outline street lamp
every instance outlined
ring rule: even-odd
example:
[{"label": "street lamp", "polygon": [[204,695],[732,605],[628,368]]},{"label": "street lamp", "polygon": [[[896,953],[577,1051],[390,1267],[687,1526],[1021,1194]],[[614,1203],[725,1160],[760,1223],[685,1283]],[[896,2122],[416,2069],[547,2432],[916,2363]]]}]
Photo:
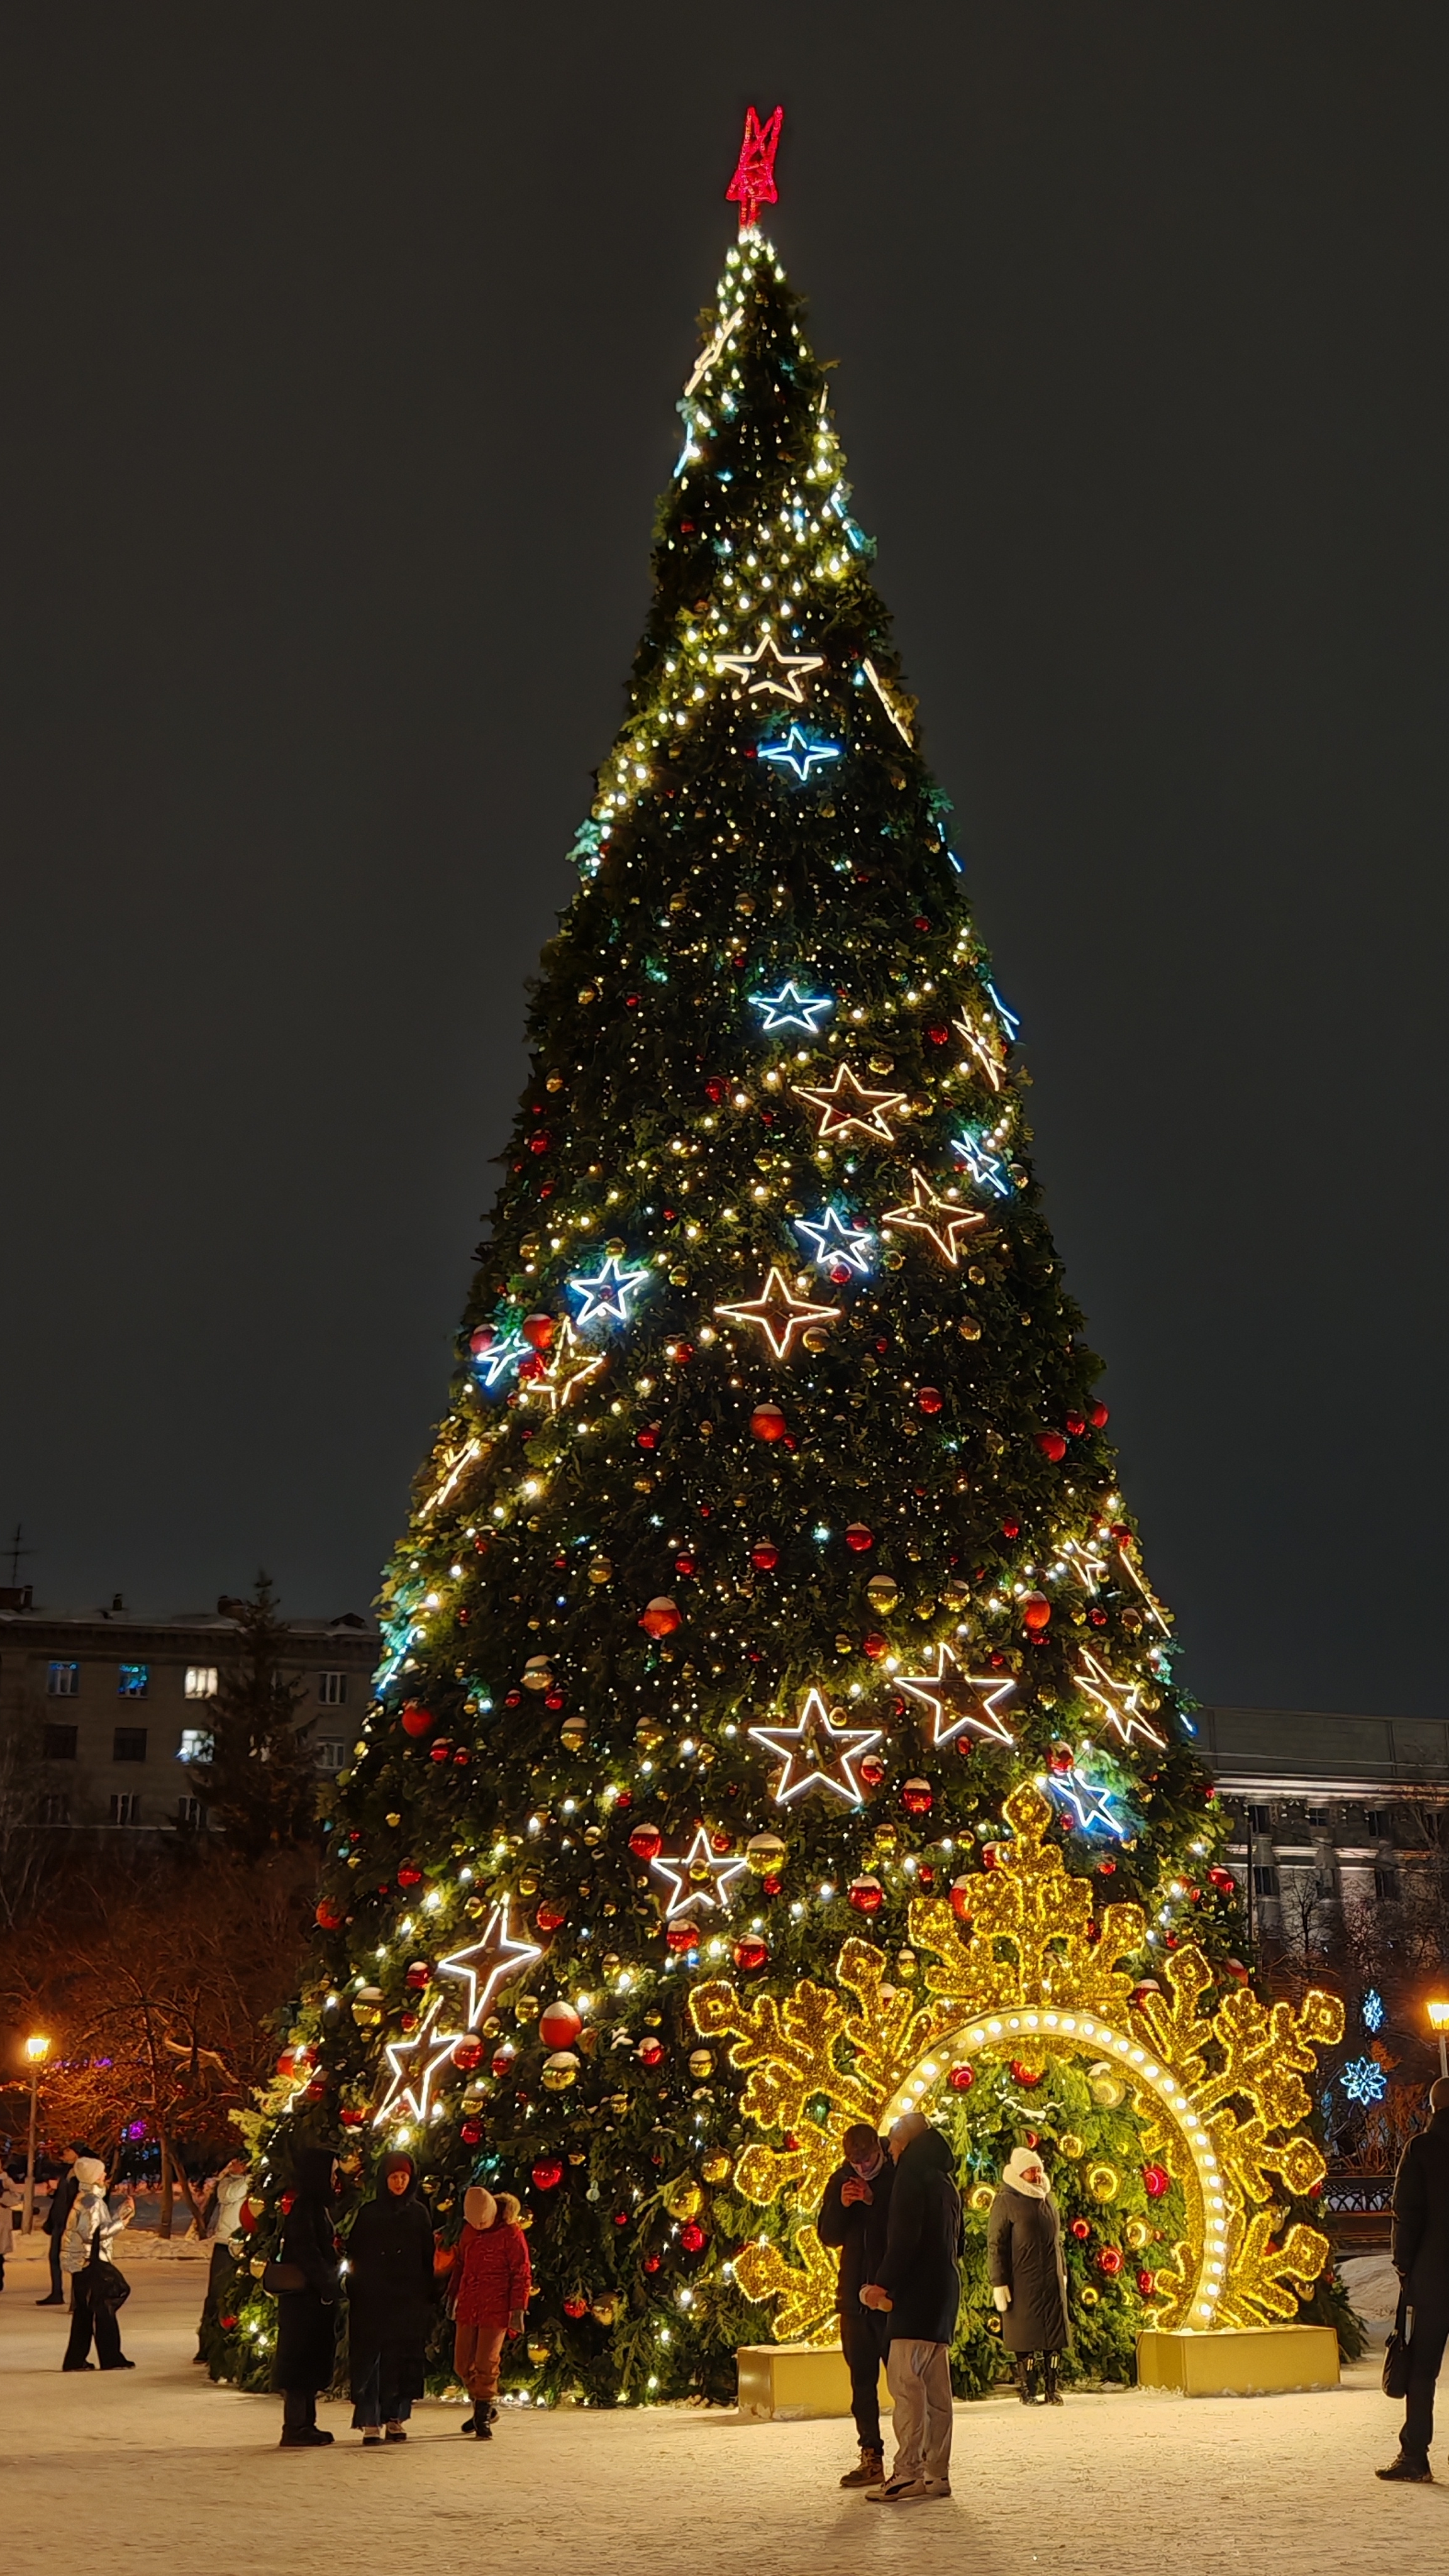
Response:
[{"label": "street lamp", "polygon": [[[41,2069],[52,2047],[48,2036],[33,2033],[24,2043],[24,2052],[30,2071],[30,2094],[27,2160],[23,2204],[22,2233],[29,2234],[34,2229],[34,2191],[37,2136],[38,2091]],[[1449,2019],[1449,2006],[1445,2016]]]},{"label": "street lamp", "polygon": [[1438,2037],[1441,2077],[1449,2077],[1449,2000],[1432,1999],[1427,2002],[1426,2008],[1431,2027]]}]

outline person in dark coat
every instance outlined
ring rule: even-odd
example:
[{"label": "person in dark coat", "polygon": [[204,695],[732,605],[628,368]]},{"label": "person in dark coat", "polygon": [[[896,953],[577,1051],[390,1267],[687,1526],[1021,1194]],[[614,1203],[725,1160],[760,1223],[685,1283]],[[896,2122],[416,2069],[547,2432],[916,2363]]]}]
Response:
[{"label": "person in dark coat", "polygon": [[285,2397],[281,2448],[330,2445],[334,2435],[316,2425],[317,2394],[330,2385],[334,2368],[340,2279],[334,2212],[337,2189],[337,2162],[330,2150],[309,2147],[299,2153],[292,2205],[285,2218],[278,2260],[301,2271],[304,2286],[279,2292],[277,2342],[272,2386]]},{"label": "person in dark coat", "polygon": [[868,2500],[888,2504],[948,2497],[953,2421],[949,2355],[960,2299],[961,2204],[949,2145],[918,2111],[895,2122],[888,2142],[895,2165],[885,2250],[876,2282],[862,2285],[861,2302],[889,2316],[890,2336],[887,2378],[893,2400],[896,2453],[889,2479],[868,2491]]},{"label": "person in dark coat", "polygon": [[424,2365],[436,2314],[433,2228],[428,2210],[417,2194],[414,2161],[404,2153],[391,2153],[382,2159],[375,2196],[359,2212],[347,2240],[350,2373],[354,2428],[362,2430],[364,2447],[387,2442],[404,2442],[413,2400],[424,2393]]},{"label": "person in dark coat", "polygon": [[39,2306],[64,2306],[66,2302],[61,2257],[61,2247],[78,2189],[75,2174],[77,2158],[93,2156],[93,2150],[83,2143],[71,2142],[62,2151],[62,2164],[66,2169],[54,2186],[44,2224],[48,2240],[50,2283],[48,2293],[35,2302]]},{"label": "person in dark coat", "polygon": [[1440,2077],[1429,2094],[1430,2118],[1426,2129],[1407,2144],[1395,2176],[1391,2257],[1400,2280],[1408,2334],[1409,2370],[1405,2415],[1397,2460],[1375,2474],[1388,2481],[1430,2482],[1429,2448],[1432,2440],[1434,2390],[1449,2331],[1449,2079]]},{"label": "person in dark coat", "polygon": [[882,2482],[884,2465],[879,2403],[879,2376],[888,2355],[890,2332],[887,2314],[863,2305],[859,2295],[863,2283],[876,2280],[884,2255],[894,2170],[885,2141],[866,2123],[848,2128],[842,2141],[846,2157],[828,2182],[816,2227],[821,2244],[839,2253],[837,2304],[843,2353],[851,2379],[851,2405],[860,2451],[860,2464],[839,2480],[843,2487],[872,2486]]},{"label": "person in dark coat", "polygon": [[1042,2161],[1034,2149],[1019,2147],[1012,2151],[988,2218],[987,2270],[1006,2348],[1014,2354],[1019,2393],[1024,2404],[1036,2401],[1035,2362],[1041,2359],[1044,2403],[1062,2404],[1057,2382],[1059,2357],[1068,2341],[1066,2272],[1062,2249],[1060,2218]]}]

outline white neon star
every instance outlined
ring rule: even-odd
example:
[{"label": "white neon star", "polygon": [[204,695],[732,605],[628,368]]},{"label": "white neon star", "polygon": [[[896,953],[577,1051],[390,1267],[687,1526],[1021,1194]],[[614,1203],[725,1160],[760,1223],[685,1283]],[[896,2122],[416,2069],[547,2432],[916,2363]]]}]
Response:
[{"label": "white neon star", "polygon": [[999,1049],[999,1040],[995,1046],[969,1021],[963,1017],[952,1022],[976,1062],[977,1069],[993,1092],[1000,1092],[1004,1079],[1004,1071]]},{"label": "white neon star", "polygon": [[623,1269],[618,1256],[608,1255],[598,1274],[574,1276],[567,1281],[570,1292],[584,1299],[575,1322],[580,1326],[599,1318],[625,1323],[631,1320],[628,1304],[628,1296],[650,1278],[647,1268]]},{"label": "white neon star", "polygon": [[[729,1911],[732,1902],[730,1891],[736,1879],[746,1873],[747,1862],[741,1857],[715,1855],[705,1825],[698,1824],[692,1843],[682,1857],[655,1856],[650,1865],[652,1870],[672,1883],[666,1909],[666,1922],[676,1921],[695,1908]],[[701,1868],[708,1872],[707,1878],[699,1881],[695,1875]]]},{"label": "white neon star", "polygon": [[509,1928],[511,1899],[505,1896],[496,1904],[478,1941],[439,1961],[439,1973],[467,1980],[469,1989],[466,2022],[467,2030],[474,2030],[487,2013],[497,1990],[544,1954],[538,1945],[514,1937]]},{"label": "white neon star", "polygon": [[475,1370],[481,1377],[486,1392],[492,1392],[505,1372],[516,1366],[525,1355],[527,1347],[518,1332],[512,1332],[475,1357],[474,1363]]},{"label": "white neon star", "polygon": [[812,1244],[814,1265],[825,1270],[843,1263],[860,1275],[866,1274],[870,1266],[870,1247],[875,1239],[868,1230],[849,1225],[831,1204],[818,1220],[793,1220],[794,1231]]},{"label": "white neon star", "polygon": [[964,1730],[986,1740],[1013,1747],[1015,1740],[1001,1713],[1001,1704],[1017,1687],[1012,1677],[970,1675],[963,1669],[953,1647],[942,1640],[927,1651],[935,1657],[936,1669],[911,1676],[896,1674],[895,1686],[923,1702],[932,1711],[932,1751],[949,1744]]},{"label": "white neon star", "polygon": [[[798,705],[804,702],[804,692],[799,684],[799,677],[823,667],[824,657],[818,654],[783,654],[773,635],[765,634],[751,653],[721,654],[716,656],[717,672],[730,672],[745,680],[753,669],[760,676],[749,680],[749,695],[775,694]],[[765,658],[768,654],[781,676],[776,677],[765,669]]]},{"label": "white neon star", "polygon": [[1011,1184],[1004,1176],[1004,1168],[1000,1158],[987,1152],[979,1138],[969,1132],[952,1142],[952,1150],[964,1160],[971,1180],[977,1185],[988,1188],[1001,1197],[1009,1197]]},{"label": "white neon star", "polygon": [[839,1319],[841,1311],[838,1307],[819,1305],[795,1297],[778,1266],[772,1264],[763,1287],[755,1300],[715,1306],[716,1316],[761,1329],[776,1360],[789,1359],[796,1334],[813,1325],[824,1325]]},{"label": "white neon star", "polygon": [[1143,1685],[1137,1680],[1126,1683],[1117,1681],[1094,1654],[1083,1647],[1075,1675],[1084,1694],[1096,1702],[1107,1723],[1125,1747],[1130,1747],[1135,1736],[1158,1750],[1165,1749],[1166,1737],[1151,1724],[1141,1708]]},{"label": "white neon star", "polygon": [[844,1712],[828,1711],[819,1688],[811,1687],[804,1700],[799,1721],[794,1727],[751,1727],[750,1736],[782,1760],[784,1766],[774,1786],[775,1803],[786,1804],[816,1789],[839,1797],[849,1804],[861,1804],[863,1796],[854,1767],[881,1739],[881,1730],[848,1727],[835,1721]]},{"label": "white neon star", "polygon": [[419,2029],[411,2036],[386,2044],[384,2054],[391,2072],[390,2084],[373,2118],[373,2126],[380,2126],[400,2101],[418,2123],[427,2118],[434,2076],[465,2032],[458,2030],[440,2030],[437,2026],[442,2011],[441,1998],[430,2006]]},{"label": "white neon star", "polygon": [[1128,1829],[1112,1804],[1111,1793],[1092,1784],[1078,1771],[1074,1769],[1066,1774],[1047,1773],[1046,1784],[1053,1797],[1072,1809],[1077,1826],[1090,1833],[1096,1830],[1125,1840]]},{"label": "white neon star", "polygon": [[787,980],[777,995],[756,994],[750,997],[753,1006],[760,1007],[765,1014],[760,1033],[767,1034],[783,1028],[796,1027],[813,1035],[819,1033],[818,1019],[812,1015],[826,1013],[834,1007],[834,996],[811,997],[804,994],[793,980]]}]

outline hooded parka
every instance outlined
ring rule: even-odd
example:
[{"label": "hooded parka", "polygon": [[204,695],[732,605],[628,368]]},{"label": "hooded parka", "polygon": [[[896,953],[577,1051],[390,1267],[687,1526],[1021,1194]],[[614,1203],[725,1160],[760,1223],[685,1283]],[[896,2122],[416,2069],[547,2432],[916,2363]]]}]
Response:
[{"label": "hooded parka", "polygon": [[308,2148],[299,2155],[292,2206],[284,2221],[278,2260],[298,2266],[305,2275],[306,2287],[277,2295],[278,2329],[272,2384],[276,2391],[314,2393],[329,2387],[333,2375],[338,2317],[339,2271],[333,2213],[334,2158],[330,2150]]},{"label": "hooded parka", "polygon": [[954,2332],[960,2296],[961,2207],[950,2149],[941,2133],[928,2129],[910,2141],[897,2162],[891,2191],[885,2250],[877,2274],[878,2285],[890,2296],[889,2331],[891,2340],[950,2344]]},{"label": "hooded parka", "polygon": [[990,2285],[1010,2289],[1011,2300],[1001,2319],[1003,2343],[1014,2353],[1054,2353],[1064,2350],[1068,2340],[1067,2289],[1059,2213],[1048,2189],[1032,2193],[1014,2184],[1009,2168],[988,2215],[987,2270]]},{"label": "hooded parka", "polygon": [[[437,2313],[434,2271],[434,2238],[430,2214],[417,2193],[413,2160],[399,2153],[383,2158],[374,2196],[359,2212],[347,2240],[348,2273],[349,2375],[354,2404],[360,2402],[378,2360],[387,2362],[389,2383],[400,2397],[417,2398],[423,2394],[426,2355]],[[388,2187],[389,2174],[404,2169],[410,2178],[407,2192],[397,2196]]]}]

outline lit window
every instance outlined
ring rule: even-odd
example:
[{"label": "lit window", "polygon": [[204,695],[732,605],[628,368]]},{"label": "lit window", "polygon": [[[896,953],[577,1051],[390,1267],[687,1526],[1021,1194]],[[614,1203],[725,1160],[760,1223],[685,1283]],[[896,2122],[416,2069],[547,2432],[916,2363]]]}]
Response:
[{"label": "lit window", "polygon": [[188,1700],[206,1699],[216,1695],[218,1686],[218,1669],[213,1666],[188,1666],[185,1673],[184,1694]]},{"label": "lit window", "polygon": [[129,1698],[142,1698],[147,1695],[149,1678],[149,1666],[143,1663],[124,1663],[119,1666],[118,1695]]},{"label": "lit window", "polygon": [[318,1674],[318,1699],[323,1706],[340,1706],[346,1702],[346,1673],[339,1671],[323,1671]]},{"label": "lit window", "polygon": [[187,1728],[182,1731],[177,1758],[184,1762],[209,1762],[213,1752],[213,1737],[209,1730],[197,1728]]},{"label": "lit window", "polygon": [[62,1697],[78,1695],[80,1666],[77,1662],[51,1662],[48,1668],[47,1683],[47,1695]]},{"label": "lit window", "polygon": [[111,1795],[109,1803],[109,1820],[111,1824],[121,1826],[134,1826],[140,1822],[140,1801],[137,1793],[120,1793]]}]

